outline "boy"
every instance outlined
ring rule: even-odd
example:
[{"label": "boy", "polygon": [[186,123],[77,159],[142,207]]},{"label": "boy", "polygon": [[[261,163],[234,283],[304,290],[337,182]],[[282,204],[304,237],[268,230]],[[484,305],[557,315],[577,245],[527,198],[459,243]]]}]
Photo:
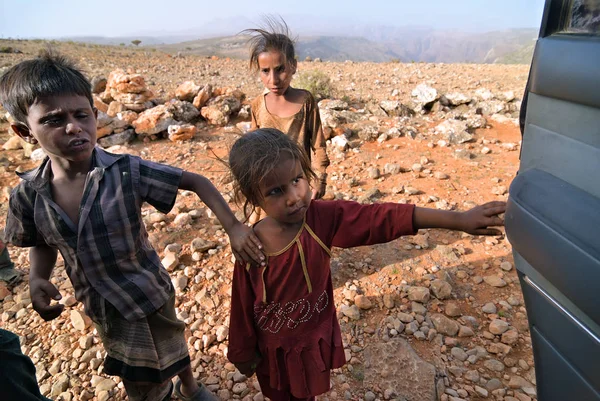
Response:
[{"label": "boy", "polygon": [[83,302],[86,312],[94,321],[107,352],[104,371],[122,378],[130,400],[169,400],[173,386],[169,379],[177,375],[176,393],[183,400],[213,399],[212,393],[194,380],[184,334],[184,324],[176,318],[174,307],[174,290],[169,276],[151,245],[141,217],[141,203],[147,202],[167,214],[174,204],[178,189],[194,191],[215,214],[230,237],[234,254],[244,260],[262,260],[260,243],[248,227],[239,222],[217,190],[205,177],[129,155],[110,154],[95,146],[97,110],[93,106],[89,81],[65,57],[47,52],[38,58],[22,62],[8,70],[0,79],[0,101],[16,121],[10,126],[24,141],[40,144],[48,156],[38,168],[20,175],[23,181],[11,192],[5,236],[7,241],[17,246],[30,247],[30,289],[33,308],[46,320],[54,319],[63,311],[63,305],[51,305],[49,300],[62,298],[49,279],[59,250],[64,259],[66,270],[73,285],[77,299]]}]

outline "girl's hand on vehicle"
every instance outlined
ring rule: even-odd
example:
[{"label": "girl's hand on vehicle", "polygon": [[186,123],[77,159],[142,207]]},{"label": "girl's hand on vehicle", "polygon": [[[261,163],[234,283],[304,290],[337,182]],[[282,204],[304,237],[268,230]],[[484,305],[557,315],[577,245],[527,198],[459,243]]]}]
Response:
[{"label": "girl's hand on vehicle", "polygon": [[499,216],[506,211],[506,202],[500,201],[493,201],[475,207],[465,212],[461,213],[460,220],[460,229],[463,231],[473,235],[498,235],[502,233],[500,230],[488,227],[497,226],[504,226],[504,218]]}]

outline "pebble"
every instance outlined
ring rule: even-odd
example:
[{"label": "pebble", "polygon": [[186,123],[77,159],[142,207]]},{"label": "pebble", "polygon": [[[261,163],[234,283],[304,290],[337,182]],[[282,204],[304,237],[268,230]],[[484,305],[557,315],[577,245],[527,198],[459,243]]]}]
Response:
[{"label": "pebble", "polygon": [[236,383],[233,385],[232,392],[235,394],[241,394],[245,391],[247,390],[247,384],[245,383]]},{"label": "pebble", "polygon": [[357,295],[354,299],[355,305],[359,308],[364,310],[368,310],[372,307],[372,303],[367,296],[363,295]]},{"label": "pebble", "polygon": [[454,358],[459,360],[460,361],[466,361],[468,357],[467,353],[461,348],[457,347],[453,347],[451,350],[451,354]]},{"label": "pebble", "polygon": [[443,280],[436,279],[431,282],[430,289],[432,291],[436,298],[441,299],[446,299],[450,297],[452,291],[452,287],[447,281]]},{"label": "pebble", "polygon": [[378,179],[381,175],[380,171],[378,168],[374,167],[369,167],[367,170],[367,172],[368,176],[372,179]]},{"label": "pebble", "polygon": [[374,401],[376,399],[376,395],[372,392],[371,391],[367,391],[364,397],[365,401]]},{"label": "pebble", "polygon": [[475,335],[474,331],[469,327],[467,326],[461,325],[459,330],[458,337],[463,338],[467,337],[471,337]]},{"label": "pebble", "polygon": [[479,382],[480,378],[479,372],[476,370],[469,370],[464,374],[464,378],[472,382],[477,383]]},{"label": "pebble", "polygon": [[493,391],[502,388],[503,386],[502,382],[498,379],[497,378],[493,378],[489,380],[486,385],[486,389],[489,391]]},{"label": "pebble", "polygon": [[499,319],[495,319],[490,323],[489,327],[489,331],[493,334],[498,335],[500,335],[508,330],[509,326],[509,324],[505,321]]},{"label": "pebble", "polygon": [[508,272],[509,270],[510,272],[513,268],[513,266],[510,262],[506,261],[505,261],[500,264],[501,269]]},{"label": "pebble", "polygon": [[500,277],[493,275],[495,276],[487,276],[482,279],[488,284],[488,285],[499,288],[504,287],[508,284]]},{"label": "pebble", "polygon": [[488,369],[496,372],[500,372],[504,371],[505,367],[505,365],[501,362],[495,359],[489,359],[483,362],[484,366],[484,367]]},{"label": "pebble", "polygon": [[459,325],[453,320],[448,318],[441,314],[437,313],[430,316],[430,317],[437,331],[442,334],[450,336],[455,336],[459,331]]},{"label": "pebble", "polygon": [[410,287],[408,291],[408,296],[409,300],[418,302],[422,303],[426,303],[429,301],[430,297],[430,292],[428,288],[424,287]]},{"label": "pebble", "polygon": [[418,302],[412,302],[411,305],[411,309],[415,314],[424,315],[426,314],[427,310],[424,305]]},{"label": "pebble", "polygon": [[485,313],[490,314],[496,314],[497,310],[496,306],[492,302],[488,302],[482,307],[482,311]]},{"label": "pebble", "polygon": [[413,321],[414,319],[415,318],[411,315],[407,313],[402,312],[398,312],[397,316],[400,321],[404,323],[409,323]]},{"label": "pebble", "polygon": [[458,304],[454,302],[447,302],[445,306],[445,310],[444,310],[447,316],[452,317],[457,317],[461,315],[461,310]]},{"label": "pebble", "polygon": [[344,315],[353,320],[358,320],[360,317],[360,312],[359,308],[355,305],[350,306],[344,305],[340,306],[340,310],[343,314]]}]

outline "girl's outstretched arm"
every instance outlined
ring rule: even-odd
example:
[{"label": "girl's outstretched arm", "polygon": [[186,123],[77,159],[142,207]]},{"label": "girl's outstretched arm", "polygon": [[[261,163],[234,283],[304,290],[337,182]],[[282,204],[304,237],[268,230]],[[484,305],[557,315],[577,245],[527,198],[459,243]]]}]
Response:
[{"label": "girl's outstretched arm", "polygon": [[504,226],[504,220],[498,216],[506,211],[506,203],[499,201],[492,201],[463,212],[458,212],[439,210],[427,208],[416,207],[413,216],[413,225],[415,229],[436,228],[440,228],[461,231],[474,235],[496,235],[501,234],[500,230],[488,227],[495,226]]},{"label": "girl's outstretched arm", "polygon": [[179,184],[179,189],[194,191],[199,197],[214,213],[226,231],[230,239],[232,250],[237,260],[259,264],[264,264],[264,256],[261,250],[262,244],[251,228],[241,223],[235,216],[219,192],[209,180],[204,176],[189,172],[184,171]]}]

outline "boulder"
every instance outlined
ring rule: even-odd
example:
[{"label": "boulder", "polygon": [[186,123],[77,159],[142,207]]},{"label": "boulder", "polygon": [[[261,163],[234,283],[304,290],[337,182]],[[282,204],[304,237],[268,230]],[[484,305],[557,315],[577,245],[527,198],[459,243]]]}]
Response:
[{"label": "boulder", "polygon": [[127,129],[127,130],[107,136],[103,137],[98,140],[98,144],[104,148],[107,148],[118,145],[124,145],[129,143],[135,139],[135,133],[134,129]]},{"label": "boulder", "polygon": [[415,102],[423,107],[431,104],[437,100],[439,96],[437,90],[425,84],[419,84],[411,93],[412,97]]},{"label": "boulder", "polygon": [[137,134],[153,135],[167,130],[170,125],[175,125],[177,124],[172,113],[167,105],[160,105],[153,108],[143,111],[132,124]]},{"label": "boulder", "polygon": [[465,121],[453,119],[449,119],[444,121],[436,126],[433,130],[438,134],[445,136],[448,141],[453,144],[461,144],[466,142],[470,142],[474,140],[474,136],[467,131],[467,125]]},{"label": "boulder", "polygon": [[180,85],[176,88],[175,93],[177,99],[185,101],[192,102],[198,93],[200,91],[201,87],[197,85],[192,81],[185,81]]},{"label": "boulder", "polygon": [[377,388],[384,384],[386,389],[386,394],[394,394],[394,399],[407,400],[434,401],[438,399],[436,395],[436,370],[433,365],[421,359],[406,340],[399,338],[394,338],[388,342],[370,343],[366,346],[363,352],[364,358],[364,388]]},{"label": "boulder", "polygon": [[191,139],[196,135],[197,131],[196,125],[188,124],[181,125],[172,125],[168,126],[168,134],[169,140],[174,141],[183,141]]},{"label": "boulder", "polygon": [[459,324],[455,321],[439,313],[431,314],[431,319],[433,323],[436,330],[440,333],[449,336],[455,336],[459,331]]},{"label": "boulder", "polygon": [[166,104],[169,110],[173,115],[174,119],[178,121],[187,123],[191,122],[195,120],[200,116],[200,112],[190,102],[173,99]]},{"label": "boulder", "polygon": [[192,102],[194,106],[195,107],[199,110],[206,105],[206,104],[212,95],[212,85],[208,84],[203,87],[202,87],[194,98]]}]

